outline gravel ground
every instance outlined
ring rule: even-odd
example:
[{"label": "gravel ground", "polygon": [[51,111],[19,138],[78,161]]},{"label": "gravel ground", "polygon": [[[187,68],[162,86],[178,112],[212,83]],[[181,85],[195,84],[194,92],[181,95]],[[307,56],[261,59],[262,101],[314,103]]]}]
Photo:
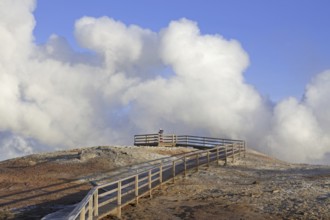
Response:
[{"label": "gravel ground", "polygon": [[214,165],[207,169],[206,168],[198,172],[191,171],[187,178],[180,178],[175,184],[168,184],[164,191],[155,190],[153,199],[146,199],[141,200],[139,205],[134,205],[126,207],[123,211],[123,219],[234,219],[330,219],[330,166],[324,166],[298,165],[287,163],[273,159],[254,151],[250,150],[247,154],[245,159],[225,166],[218,166]]}]

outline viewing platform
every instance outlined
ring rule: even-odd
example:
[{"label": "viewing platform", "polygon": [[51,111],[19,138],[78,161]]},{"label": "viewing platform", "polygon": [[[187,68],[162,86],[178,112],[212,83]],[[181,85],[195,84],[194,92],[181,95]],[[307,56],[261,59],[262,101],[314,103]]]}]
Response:
[{"label": "viewing platform", "polygon": [[245,141],[241,140],[237,140],[220,138],[205,137],[199,136],[186,135],[166,134],[163,133],[163,130],[161,130],[157,133],[153,134],[143,134],[134,136],[134,146],[147,146],[170,147],[192,147],[196,148],[201,149],[213,148],[217,146],[223,146],[229,144],[239,145],[245,149]]}]

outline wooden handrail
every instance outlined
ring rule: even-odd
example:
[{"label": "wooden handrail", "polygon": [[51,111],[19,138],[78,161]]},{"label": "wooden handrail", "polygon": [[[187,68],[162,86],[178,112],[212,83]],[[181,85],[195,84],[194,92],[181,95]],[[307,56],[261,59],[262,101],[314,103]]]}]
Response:
[{"label": "wooden handrail", "polygon": [[245,142],[242,140],[237,140],[221,138],[206,137],[194,136],[190,135],[160,134],[143,134],[139,135],[135,135],[134,138],[134,145],[139,146],[188,146],[204,148],[208,148],[213,147],[217,145],[221,145],[233,143],[239,143],[245,145]]}]

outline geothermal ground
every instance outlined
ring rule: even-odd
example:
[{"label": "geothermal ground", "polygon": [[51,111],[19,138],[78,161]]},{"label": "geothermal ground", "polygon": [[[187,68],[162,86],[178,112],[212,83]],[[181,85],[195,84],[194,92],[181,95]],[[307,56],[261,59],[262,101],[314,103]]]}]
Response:
[{"label": "geothermal ground", "polygon": [[[213,164],[210,168],[203,168],[198,172],[191,170],[186,178],[179,176],[175,184],[168,183],[162,191],[154,190],[152,199],[142,198],[139,205],[126,206],[122,211],[122,219],[285,219],[330,219],[330,167],[299,164],[290,164],[266,156],[255,151],[249,150],[244,159],[230,163],[226,166]],[[134,172],[137,168],[148,164],[143,162],[194,150],[189,148],[116,147],[96,147],[59,152],[35,155],[0,162],[0,219],[39,219],[50,213],[80,201],[95,182],[101,182],[117,178],[123,172]],[[115,219],[115,217],[108,217],[108,219]]]}]

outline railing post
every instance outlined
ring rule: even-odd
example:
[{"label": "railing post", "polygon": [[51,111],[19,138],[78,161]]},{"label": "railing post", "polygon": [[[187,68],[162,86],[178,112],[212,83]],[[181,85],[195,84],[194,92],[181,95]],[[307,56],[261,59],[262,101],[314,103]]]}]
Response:
[{"label": "railing post", "polygon": [[89,203],[88,206],[88,220],[92,220],[93,218],[93,197],[90,197]]},{"label": "railing post", "polygon": [[232,162],[236,161],[235,160],[234,146],[234,143],[232,143]]},{"label": "railing post", "polygon": [[82,220],[85,220],[85,213],[86,211],[85,206],[83,206],[80,213],[80,218],[78,219]]},{"label": "railing post", "polygon": [[152,184],[151,171],[152,171],[150,168],[148,175],[148,184],[149,182],[148,186],[149,190],[149,195],[151,199],[152,197]]},{"label": "railing post", "polygon": [[121,190],[122,192],[121,187],[122,184],[121,181],[118,182],[117,195],[117,217],[120,218],[121,218],[121,201],[122,203],[121,198]]},{"label": "railing post", "polygon": [[209,154],[210,156],[210,151],[208,149],[207,154],[207,167],[209,168],[210,161],[210,157]]},{"label": "railing post", "polygon": [[217,157],[216,156],[217,160],[217,165],[219,165],[219,147],[217,147],[216,151],[216,155]]},{"label": "railing post", "polygon": [[136,174],[135,179],[135,198],[137,206],[139,202],[139,189],[138,182],[139,184],[138,174]]},{"label": "railing post", "polygon": [[173,183],[175,183],[175,161],[173,161],[172,164],[173,168],[172,166],[173,176]]},{"label": "railing post", "polygon": [[246,142],[245,141],[243,142],[244,146],[244,159],[246,156]]},{"label": "railing post", "polygon": [[225,164],[226,166],[228,161],[227,160],[227,149],[228,145],[224,145],[225,153]]},{"label": "railing post", "polygon": [[237,143],[238,148],[239,152],[238,157],[241,158],[241,143]]},{"label": "railing post", "polygon": [[199,154],[198,152],[196,156],[197,168],[197,173],[199,170]]},{"label": "railing post", "polygon": [[95,217],[99,215],[98,210],[98,187],[95,191],[94,196],[93,194],[94,198],[94,215]]},{"label": "railing post", "polygon": [[160,189],[162,189],[163,175],[162,177],[163,173],[162,168],[162,163],[161,161],[160,167],[160,171],[158,172],[160,172],[159,176],[160,180]]},{"label": "railing post", "polygon": [[187,169],[186,164],[186,156],[184,156],[184,177],[186,177],[186,167]]}]

